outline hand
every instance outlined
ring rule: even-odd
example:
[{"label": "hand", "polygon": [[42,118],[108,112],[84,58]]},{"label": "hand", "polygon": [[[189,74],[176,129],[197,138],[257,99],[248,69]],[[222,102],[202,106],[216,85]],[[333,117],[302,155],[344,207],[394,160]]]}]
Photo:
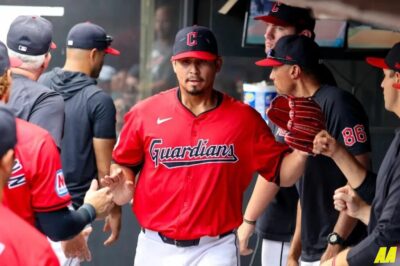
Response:
[{"label": "hand", "polygon": [[325,261],[330,259],[337,255],[339,252],[343,250],[343,247],[341,245],[337,244],[333,245],[329,244],[328,243],[327,248],[321,257],[320,261],[321,263],[325,262]]},{"label": "hand", "polygon": [[336,210],[341,211],[345,211],[347,215],[351,216],[351,217],[359,219],[360,218],[362,209],[366,204],[349,185],[340,188],[336,190],[333,197],[334,201],[334,206]]},{"label": "hand", "polygon": [[126,203],[131,199],[133,195],[134,185],[133,181],[129,180],[127,180],[121,168],[117,167],[115,168],[111,167],[111,171],[110,175],[106,175],[102,180],[102,186],[104,186],[109,187],[113,195],[114,202],[119,205],[122,205]]},{"label": "hand", "polygon": [[108,216],[105,219],[105,223],[103,228],[103,232],[107,232],[111,230],[111,234],[108,239],[104,242],[104,245],[107,246],[111,245],[116,241],[118,240],[120,232],[121,226],[121,212],[122,214],[121,206],[115,205]]},{"label": "hand", "polygon": [[287,266],[299,266],[299,260],[294,258],[295,257],[289,256],[288,255],[287,262]]},{"label": "hand", "polygon": [[91,253],[88,247],[87,243],[87,239],[90,234],[92,231],[92,227],[87,227],[80,233],[73,238],[69,240],[61,242],[61,245],[66,258],[77,258],[81,261],[91,261]]},{"label": "hand", "polygon": [[250,238],[254,232],[255,228],[255,225],[252,225],[243,221],[243,222],[240,226],[237,231],[238,241],[239,239],[239,245],[240,255],[245,256],[252,254],[253,250],[248,248],[248,243]]},{"label": "hand", "polygon": [[340,147],[340,145],[327,131],[323,130],[322,129],[315,137],[313,143],[313,153],[317,154],[321,154],[332,158],[336,153]]},{"label": "hand", "polygon": [[114,205],[113,200],[113,196],[109,188],[105,187],[105,188],[98,189],[98,183],[96,179],[93,179],[91,185],[89,189],[86,193],[84,200],[84,203],[89,204],[90,204],[95,208],[96,212],[96,218],[101,219],[108,215],[111,209]]}]

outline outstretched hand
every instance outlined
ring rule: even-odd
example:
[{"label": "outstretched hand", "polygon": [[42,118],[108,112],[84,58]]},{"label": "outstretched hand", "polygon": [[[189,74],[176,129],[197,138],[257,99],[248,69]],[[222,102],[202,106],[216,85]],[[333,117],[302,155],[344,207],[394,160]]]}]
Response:
[{"label": "outstretched hand", "polygon": [[134,182],[126,177],[126,175],[123,170],[119,167],[112,167],[109,175],[104,176],[101,182],[102,186],[109,188],[113,196],[114,202],[119,205],[123,205],[131,200],[133,195],[134,186]]}]

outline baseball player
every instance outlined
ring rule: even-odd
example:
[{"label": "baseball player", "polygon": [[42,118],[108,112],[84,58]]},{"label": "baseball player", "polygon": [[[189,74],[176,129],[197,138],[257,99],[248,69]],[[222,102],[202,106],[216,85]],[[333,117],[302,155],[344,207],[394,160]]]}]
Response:
[{"label": "baseball player", "polygon": [[18,58],[23,62],[20,66],[12,68],[13,78],[13,86],[8,105],[14,110],[17,117],[23,119],[39,126],[47,130],[51,135],[56,143],[57,147],[61,148],[61,141],[63,132],[64,116],[64,102],[61,96],[57,93],[42,85],[36,82],[39,77],[47,68],[51,59],[51,55],[50,50],[56,47],[52,40],[52,26],[50,22],[44,18],[35,16],[18,16],[11,24],[7,36],[7,45],[9,49],[10,56]]},{"label": "baseball player", "polygon": [[[11,172],[13,164],[14,147],[17,141],[16,136],[16,127],[15,118],[11,111],[7,109],[4,105],[0,105],[0,135],[2,136],[0,140],[0,230],[0,265],[27,266],[59,266],[58,260],[45,237],[42,235],[30,225],[5,207],[1,202],[2,200],[3,189]],[[0,70],[4,69],[5,61],[2,57],[0,64]]]},{"label": "baseball player", "polygon": [[[318,45],[308,37],[296,35],[289,35],[281,38],[265,60],[257,61],[257,65],[273,67],[270,77],[276,87],[279,94],[309,97],[311,96],[321,107],[325,117],[327,131],[340,141],[365,166],[369,166],[369,157],[370,147],[368,123],[367,117],[360,103],[349,93],[335,87],[319,83],[316,70],[319,66]],[[301,219],[301,230],[297,227],[294,237],[298,244],[301,236],[301,265],[319,265],[319,261],[333,256],[343,248],[343,241],[348,238],[357,221],[344,214],[338,215],[332,205],[331,196],[336,189],[346,184],[347,180],[333,161],[321,156],[307,158],[305,171],[299,182],[299,191],[301,211],[298,215]],[[255,221],[259,216],[265,207],[267,200],[259,200],[264,198],[261,189],[255,190],[247,207],[244,217],[248,220]],[[247,225],[247,229],[243,230],[245,239],[249,237],[252,231],[251,225]],[[276,129],[274,134],[283,136],[285,134],[281,129]],[[287,263],[298,264],[298,257]],[[335,242],[333,237],[328,240],[328,235],[337,237]],[[292,243],[291,249],[300,248]],[[360,239],[354,236],[356,241]]]},{"label": "baseball player", "polygon": [[[112,150],[115,143],[116,133],[116,111],[111,97],[96,85],[96,80],[101,70],[106,54],[119,55],[119,51],[111,47],[112,37],[106,34],[104,28],[92,23],[79,23],[71,28],[68,34],[66,44],[66,61],[63,68],[55,68],[49,72],[43,74],[38,81],[63,96],[65,103],[65,121],[61,152],[62,163],[68,189],[72,197],[72,202],[75,209],[79,208],[83,202],[84,196],[94,178],[100,179],[109,172]],[[105,230],[111,230],[111,234],[104,244],[109,245],[113,243],[118,239],[121,220],[121,208],[117,205],[106,219]]]},{"label": "baseball player", "polygon": [[[287,188],[280,188],[275,198],[271,199],[266,209],[257,221],[255,228],[257,235],[262,238],[261,262],[263,266],[267,266],[286,265],[290,247],[290,242],[293,236],[295,230],[296,220],[296,212],[298,201],[298,192],[295,186]],[[303,8],[289,6],[279,2],[276,2],[272,4],[268,14],[255,17],[255,20],[259,20],[264,22],[266,26],[265,35],[265,53],[267,54],[274,48],[276,43],[281,37],[294,34],[306,36],[310,38],[314,38],[315,19],[312,17],[311,10]],[[317,77],[323,79],[322,83],[337,85],[333,76],[326,66],[322,64],[320,73]],[[239,241],[241,240],[241,247],[247,246],[242,242],[248,240],[241,233],[246,229],[252,230],[255,226],[244,223],[238,230]],[[260,182],[264,184],[265,188],[261,190],[274,191],[277,189],[272,183],[264,182],[263,178],[259,176]],[[253,252],[246,247],[246,249],[241,248],[241,255],[247,255]],[[275,135],[277,141],[283,142],[283,136]],[[274,130],[274,126],[270,123],[270,127]],[[266,193],[271,195],[274,193]]]},{"label": "baseball player", "polygon": [[[332,259],[325,262],[322,266],[367,265],[372,265],[380,262],[375,260],[381,247],[388,249],[392,247],[399,246],[400,242],[400,171],[399,156],[400,136],[397,129],[395,136],[384,158],[377,175],[375,197],[372,204],[362,200],[370,197],[370,184],[374,174],[368,171],[350,154],[326,132],[322,132],[314,139],[314,151],[331,157],[340,168],[349,180],[349,185],[335,191],[334,204],[336,209],[360,220],[368,226],[368,237],[353,247],[345,250]],[[386,109],[400,116],[400,105],[398,100],[400,96],[400,43],[396,43],[385,58],[366,58],[368,63],[383,70],[384,77],[381,84]]]},{"label": "baseball player", "polygon": [[[54,240],[65,240],[81,232],[83,228],[97,217],[101,217],[108,213],[112,205],[112,198],[107,187],[98,191],[96,181],[93,182],[91,188],[86,196],[84,205],[76,211],[70,211],[68,207],[71,199],[64,178],[59,153],[54,141],[47,131],[33,124],[17,118],[16,122],[18,143],[15,147],[15,160],[10,177],[4,191],[4,204],[29,223],[37,228],[50,238]],[[2,68],[0,100],[6,102],[10,93],[10,87],[12,83],[11,74],[8,65]],[[0,63],[8,58],[6,46],[0,42]],[[91,259],[86,247],[79,256],[86,259]]]},{"label": "baseball player", "polygon": [[287,146],[276,142],[268,127],[257,112],[247,105],[213,89],[214,80],[222,65],[222,60],[218,54],[217,42],[214,35],[208,28],[200,26],[182,28],[177,34],[173,48],[172,65],[180,86],[151,97],[135,105],[125,116],[125,122],[113,154],[114,163],[111,167],[111,175],[104,178],[102,182],[113,190],[115,204],[125,204],[133,198],[133,210],[142,228],[136,250],[135,265],[239,265],[239,259],[234,230],[240,225],[243,219],[241,209],[244,191],[251,181],[252,174],[256,171],[269,181],[279,182],[275,178],[280,171],[280,184],[289,186],[301,174],[307,154],[297,151],[285,155],[288,151]]}]

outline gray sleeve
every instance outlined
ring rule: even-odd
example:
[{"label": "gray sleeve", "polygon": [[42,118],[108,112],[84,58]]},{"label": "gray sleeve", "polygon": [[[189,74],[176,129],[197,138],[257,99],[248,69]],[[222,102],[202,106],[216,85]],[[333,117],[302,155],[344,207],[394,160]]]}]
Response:
[{"label": "gray sleeve", "polygon": [[365,239],[353,248],[348,254],[347,259],[350,265],[372,265],[378,252],[380,247],[389,247],[398,245],[400,237],[400,175],[396,175],[392,177],[392,181],[388,192],[382,191],[377,191],[377,196],[385,196],[385,202],[381,213],[375,213],[374,205],[371,211],[374,212],[370,215],[372,220],[376,217],[377,221],[376,225]]},{"label": "gray sleeve", "polygon": [[28,121],[41,127],[45,129],[50,133],[59,149],[61,146],[61,141],[63,133],[64,121],[64,101],[62,97],[58,93],[54,92],[50,92],[42,95],[37,100],[30,114]]}]

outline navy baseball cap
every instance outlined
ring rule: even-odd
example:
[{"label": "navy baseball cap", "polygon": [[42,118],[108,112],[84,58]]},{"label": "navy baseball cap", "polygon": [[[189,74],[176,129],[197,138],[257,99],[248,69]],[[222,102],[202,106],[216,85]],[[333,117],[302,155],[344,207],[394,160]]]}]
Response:
[{"label": "navy baseball cap", "polygon": [[218,56],[218,48],[216,39],[214,35],[211,30],[206,27],[200,26],[195,25],[195,26],[186,27],[182,29],[177,33],[175,38],[175,42],[173,46],[173,55],[170,60],[176,60],[186,58],[196,58],[204,60],[215,60]]},{"label": "navy baseball cap", "polygon": [[7,44],[8,48],[16,52],[21,54],[32,55],[42,55],[47,53],[51,49],[55,49],[56,47],[55,43],[52,40],[53,31],[53,27],[51,23],[46,19],[39,16],[18,16],[11,24],[7,36]]},{"label": "navy baseball cap", "polygon": [[267,15],[263,15],[254,17],[255,20],[261,20],[265,22],[281,26],[295,26],[298,30],[302,30],[307,29],[313,32],[315,27],[315,20],[312,15],[311,9],[296,7],[289,6],[279,2],[274,2],[271,9]]},{"label": "navy baseball cap", "polygon": [[6,45],[2,42],[0,40],[0,76],[4,75],[5,71],[11,67],[17,67],[21,65],[22,63],[22,61],[17,58],[9,58],[8,53],[8,51]]},{"label": "navy baseball cap", "polygon": [[385,58],[369,57],[366,58],[366,62],[371,65],[382,69],[389,69],[393,70],[397,72],[400,72],[400,42],[394,45],[388,53],[386,57]]},{"label": "navy baseball cap", "polygon": [[301,35],[289,35],[280,38],[275,47],[275,48],[271,50],[266,59],[260,60],[255,63],[259,66],[264,66],[271,67],[280,66],[286,64],[292,65],[296,65],[313,69],[319,64],[319,47],[311,38]]},{"label": "navy baseball cap", "polygon": [[14,148],[15,144],[17,143],[16,130],[16,120],[14,115],[4,104],[0,104],[0,154],[0,158],[9,150]]},{"label": "navy baseball cap", "polygon": [[95,48],[99,50],[104,50],[105,53],[113,55],[120,55],[120,51],[115,49],[110,46],[113,40],[112,36],[107,35],[104,29],[98,25],[94,24],[90,22],[86,22],[77,24],[71,28],[68,34],[67,39],[67,47],[72,48],[84,49],[89,50]]}]

